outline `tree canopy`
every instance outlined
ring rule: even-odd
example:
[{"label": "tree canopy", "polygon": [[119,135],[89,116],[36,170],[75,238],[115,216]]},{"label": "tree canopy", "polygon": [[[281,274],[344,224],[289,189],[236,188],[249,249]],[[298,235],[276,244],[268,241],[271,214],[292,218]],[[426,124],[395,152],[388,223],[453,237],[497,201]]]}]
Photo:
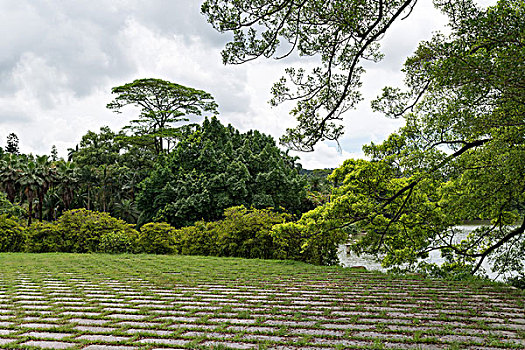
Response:
[{"label": "tree canopy", "polygon": [[[189,120],[188,115],[200,115],[204,112],[217,113],[217,105],[211,95],[206,92],[159,79],[138,79],[134,81],[112,89],[112,93],[117,95],[113,101],[106,106],[119,114],[124,106],[132,105],[141,109],[138,119],[132,120],[129,128],[132,129],[134,139],[140,143],[152,143],[158,155],[164,150],[170,148],[170,140],[177,135],[172,124]],[[167,138],[168,144],[163,143]]]},{"label": "tree canopy", "polygon": [[230,125],[224,126],[215,118],[205,120],[191,132],[187,133],[172,152],[157,162],[155,170],[141,184],[141,191],[137,198],[139,206],[143,213],[142,221],[163,220],[177,227],[190,225],[199,220],[216,220],[222,217],[224,209],[237,205],[259,208],[274,207],[283,207],[292,212],[300,210],[306,197],[305,182],[304,178],[298,174],[295,163],[295,159],[282,152],[276,145],[272,137],[256,131],[241,133]]},{"label": "tree canopy", "polygon": [[[517,1],[499,1],[496,6],[481,11],[468,1],[443,5],[444,11],[449,15],[452,31],[448,37],[437,33],[430,41],[421,43],[415,54],[406,61],[405,69],[408,91],[386,87],[381,98],[374,102],[374,107],[390,116],[404,116],[407,125],[380,144],[371,144],[363,148],[371,160],[349,160],[330,176],[339,186],[333,192],[332,201],[310,215],[307,227],[312,235],[329,232],[339,232],[346,227],[355,226],[366,234],[360,237],[354,249],[381,255],[384,264],[389,266],[410,263],[414,266],[434,250],[439,250],[447,260],[443,270],[468,268],[470,273],[478,272],[484,259],[492,258],[499,272],[516,271],[523,274],[525,249],[525,108],[525,31],[525,4]],[[465,220],[484,220],[487,224],[458,241],[456,226]],[[428,270],[435,267],[420,265]]]},{"label": "tree canopy", "polygon": [[233,32],[233,40],[227,44],[223,52],[223,63],[238,64],[264,57],[281,59],[293,55],[318,57],[321,63],[310,72],[302,68],[288,68],[284,77],[274,85],[272,90],[274,97],[270,102],[275,105],[287,101],[297,101],[291,113],[298,120],[298,126],[288,130],[280,142],[291,148],[304,151],[311,151],[317,142],[325,140],[336,140],[343,134],[343,128],[339,123],[343,118],[342,114],[355,106],[362,99],[358,90],[361,85],[360,77],[364,70],[361,65],[363,61],[379,61],[382,56],[378,44],[383,35],[395,21],[409,15],[418,0],[363,1],[359,0],[331,0],[327,1],[311,0],[236,0],[206,0],[200,9],[214,28],[221,32]]}]

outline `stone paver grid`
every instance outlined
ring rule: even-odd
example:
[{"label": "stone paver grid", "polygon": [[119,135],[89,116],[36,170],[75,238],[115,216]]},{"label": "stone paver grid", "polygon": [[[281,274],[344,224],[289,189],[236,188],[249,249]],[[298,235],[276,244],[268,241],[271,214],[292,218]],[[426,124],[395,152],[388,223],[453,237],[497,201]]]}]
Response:
[{"label": "stone paver grid", "polygon": [[[28,283],[19,278],[17,285],[0,290],[0,345],[4,348],[14,344],[39,348],[104,350],[151,349],[156,345],[187,348],[194,345],[207,348],[256,349],[261,343],[268,349],[316,349],[372,347],[379,342],[385,348],[410,349],[445,349],[452,346],[463,348],[496,349],[525,347],[525,313],[520,304],[506,298],[505,293],[487,289],[472,291],[465,288],[457,290],[441,287],[438,282],[406,281],[403,287],[364,273],[363,280],[346,284],[328,281],[284,286],[280,284],[268,285],[263,289],[253,286],[234,287],[217,284],[202,284],[196,287],[177,285],[171,289],[162,289],[143,281],[141,285],[126,286],[126,282],[110,280],[97,283],[72,277],[59,281],[46,280],[39,283]],[[376,278],[378,286],[369,288]],[[8,285],[8,281],[0,281],[0,286]]]}]

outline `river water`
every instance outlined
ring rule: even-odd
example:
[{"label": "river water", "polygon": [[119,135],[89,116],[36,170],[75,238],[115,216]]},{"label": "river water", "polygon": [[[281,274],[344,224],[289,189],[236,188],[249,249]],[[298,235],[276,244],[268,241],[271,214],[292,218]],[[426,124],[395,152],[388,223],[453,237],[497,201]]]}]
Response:
[{"label": "river water", "polygon": [[[339,246],[338,252],[338,256],[340,264],[345,267],[362,266],[369,270],[373,270],[386,271],[386,269],[382,267],[380,263],[375,260],[373,256],[369,255],[364,255],[358,256],[352,252],[348,252],[347,245],[344,244]],[[503,281],[507,276],[501,276],[493,271],[490,263],[486,258],[482,265],[488,277],[494,280]],[[472,231],[481,226],[477,225],[462,225],[455,228],[462,230],[462,233],[458,235],[457,240],[461,240],[467,236]],[[423,260],[430,263],[434,263],[441,265],[444,261],[439,251],[434,251],[430,253],[429,258]]]}]

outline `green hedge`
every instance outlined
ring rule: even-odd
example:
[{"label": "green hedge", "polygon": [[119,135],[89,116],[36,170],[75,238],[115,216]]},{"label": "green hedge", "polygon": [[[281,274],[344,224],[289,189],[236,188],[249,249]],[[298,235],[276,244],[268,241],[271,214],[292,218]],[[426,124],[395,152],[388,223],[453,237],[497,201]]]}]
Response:
[{"label": "green hedge", "polygon": [[207,255],[252,258],[271,259],[279,258],[280,252],[278,245],[272,237],[271,230],[274,225],[283,223],[291,219],[291,215],[273,211],[269,209],[248,209],[242,205],[225,209],[223,220],[208,223],[201,221],[192,226],[179,229],[175,231],[175,252],[188,255]]},{"label": "green hedge", "polygon": [[22,251],[24,246],[25,236],[24,227],[21,225],[14,219],[7,215],[0,215],[0,252],[18,252]]},{"label": "green hedge", "polygon": [[166,223],[149,223],[142,226],[140,229],[136,243],[136,251],[138,252],[156,254],[166,254],[173,253],[174,249],[174,234],[175,228]]},{"label": "green hedge", "polygon": [[224,212],[224,219],[212,222],[199,221],[192,226],[176,229],[166,223],[149,223],[141,227],[139,232],[122,220],[114,218],[108,214],[84,209],[78,209],[67,211],[54,223],[37,222],[27,227],[20,224],[14,219],[0,214],[0,251],[5,252],[25,251],[30,252],[61,252],[84,253],[98,252],[109,253],[134,253],[200,255],[269,259],[287,259],[300,260],[316,264],[331,264],[337,258],[333,256],[337,248],[335,239],[316,239],[307,241],[300,226],[291,222],[292,217],[288,214],[267,209],[249,209],[243,206],[227,208]]},{"label": "green hedge", "polygon": [[129,239],[130,243],[136,239],[137,231],[132,228],[134,227],[122,220],[111,217],[109,214],[83,209],[76,209],[65,212],[57,221],[56,224],[58,229],[61,233],[64,240],[64,246],[62,251],[67,252],[81,253],[92,252],[104,252],[100,245],[102,236],[112,235],[116,234]]},{"label": "green hedge", "polygon": [[84,253],[96,252],[113,253],[130,253],[135,252],[136,241],[138,236],[138,232],[133,227],[122,220],[114,218],[108,214],[84,209],[76,209],[65,212],[55,223],[34,223],[25,229],[25,239],[24,250],[28,252],[61,252]]}]

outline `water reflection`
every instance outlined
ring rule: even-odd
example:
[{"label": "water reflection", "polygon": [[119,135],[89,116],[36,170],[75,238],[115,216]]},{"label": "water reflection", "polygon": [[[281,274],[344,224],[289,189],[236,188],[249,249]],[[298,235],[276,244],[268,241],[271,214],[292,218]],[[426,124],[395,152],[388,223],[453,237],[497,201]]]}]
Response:
[{"label": "water reflection", "polygon": [[[344,244],[339,246],[338,252],[338,256],[340,264],[345,267],[363,266],[369,270],[373,270],[386,271],[386,269],[382,267],[380,263],[375,260],[373,256],[369,255],[364,255],[358,256],[352,252],[349,251],[348,246]],[[492,267],[489,261],[486,258],[482,265],[482,266],[486,274],[490,279],[501,281],[510,276],[500,276],[499,274],[492,271]],[[457,236],[457,241],[464,239],[472,231],[481,225],[462,225],[455,228],[462,231]],[[439,251],[433,251],[425,261],[429,263],[434,263],[441,265],[444,261],[444,260]]]}]

